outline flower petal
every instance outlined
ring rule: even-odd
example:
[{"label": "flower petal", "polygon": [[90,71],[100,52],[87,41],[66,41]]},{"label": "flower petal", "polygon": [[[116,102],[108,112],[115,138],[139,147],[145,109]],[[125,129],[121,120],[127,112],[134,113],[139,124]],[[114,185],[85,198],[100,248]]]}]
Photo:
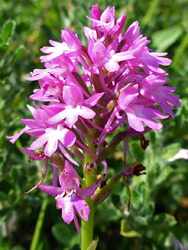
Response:
[{"label": "flower petal", "polygon": [[39,148],[45,144],[47,142],[48,138],[47,134],[44,134],[42,135],[33,142],[28,149],[30,150],[34,150]]},{"label": "flower petal", "polygon": [[53,197],[55,197],[63,192],[62,188],[61,187],[57,187],[50,185],[35,185],[47,194]]},{"label": "flower petal", "polygon": [[87,197],[93,195],[93,193],[94,193],[96,189],[100,184],[95,184],[97,185],[92,185],[88,187],[84,188],[79,188],[76,193],[77,193],[78,196],[83,197]]},{"label": "flower petal", "polygon": [[59,177],[59,182],[63,190],[71,190],[76,189],[76,191],[79,187],[80,181],[79,182],[79,177],[76,171],[68,161],[65,161],[64,171],[62,171]]},{"label": "flower petal", "polygon": [[71,197],[67,196],[63,197],[63,198],[59,195],[55,198],[57,203],[57,205],[56,203],[58,209],[62,209],[62,217],[64,221],[68,224],[70,224],[70,223],[74,218],[74,209],[73,205],[71,201]]},{"label": "flower petal", "polygon": [[86,221],[88,220],[89,212],[90,214],[90,209],[86,201],[80,197],[75,195],[72,195],[71,197],[71,201],[74,206],[76,209],[81,218]]}]

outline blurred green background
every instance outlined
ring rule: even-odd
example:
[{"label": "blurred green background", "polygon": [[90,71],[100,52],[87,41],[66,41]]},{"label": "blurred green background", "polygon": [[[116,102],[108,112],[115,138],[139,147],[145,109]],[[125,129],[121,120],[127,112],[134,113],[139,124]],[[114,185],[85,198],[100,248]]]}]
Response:
[{"label": "blurred green background", "polygon": [[[0,112],[1,116],[0,123],[0,228],[0,250],[22,250],[26,249],[41,250],[79,249],[79,237],[73,224],[69,226],[62,222],[60,211],[56,209],[55,200],[38,190],[27,195],[23,194],[30,189],[40,178],[44,166],[40,163],[27,161],[28,157],[19,150],[20,146],[27,147],[32,140],[25,134],[13,145],[4,137],[15,134],[23,128],[20,118],[30,118],[26,105],[31,103],[28,97],[32,94],[32,90],[39,87],[37,83],[30,83],[24,80],[34,68],[43,68],[38,57],[41,56],[40,48],[48,45],[50,39],[60,41],[60,31],[66,27],[77,34],[83,43],[87,43],[83,31],[84,26],[92,26],[87,18],[92,5],[98,3],[102,11],[108,6],[116,6],[116,18],[127,12],[126,28],[137,19],[140,23],[141,33],[152,41],[149,47],[159,52],[167,51],[172,64],[167,70],[170,78],[169,85],[177,87],[176,94],[180,94],[181,108],[174,110],[175,118],[170,118],[163,122],[163,129],[159,132],[150,132],[145,136],[150,142],[150,146],[144,151],[140,148],[138,138],[129,139],[128,154],[128,164],[133,163],[137,158],[146,168],[147,174],[128,181],[132,197],[130,212],[127,212],[128,192],[121,182],[117,184],[111,196],[97,209],[95,224],[95,236],[99,235],[99,244],[97,249],[137,250],[164,249],[188,249],[188,161],[181,159],[174,161],[168,161],[182,148],[188,149],[188,7],[187,0],[140,0],[98,1],[72,0],[68,1],[50,0],[0,0]],[[107,161],[109,166],[109,177],[123,168],[123,145],[120,144]],[[52,169],[50,169],[45,180],[46,184],[51,184]]]}]

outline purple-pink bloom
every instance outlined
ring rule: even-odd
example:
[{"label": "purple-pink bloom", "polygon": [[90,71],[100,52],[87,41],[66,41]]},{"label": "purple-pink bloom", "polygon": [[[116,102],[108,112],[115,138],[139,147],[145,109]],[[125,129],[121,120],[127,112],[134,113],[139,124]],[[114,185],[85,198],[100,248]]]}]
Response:
[{"label": "purple-pink bloom", "polygon": [[77,73],[77,68],[74,62],[66,55],[62,55],[58,57],[57,57],[50,61],[45,63],[45,65],[44,63],[45,69],[36,69],[32,72],[31,73],[32,76],[28,78],[24,78],[29,81],[34,81],[42,79],[50,76],[62,78],[69,76],[72,71],[76,71]]},{"label": "purple-pink bloom", "polygon": [[[149,127],[153,129],[158,130],[162,127],[161,123],[155,120],[153,120],[153,118],[164,119],[168,117],[168,116],[161,113],[159,109],[154,106],[154,102],[151,101],[145,98],[139,97],[138,85],[134,85],[134,86],[131,85],[126,88],[123,91],[120,95],[118,99],[118,106],[116,110],[122,110],[126,113],[127,117],[128,123],[130,127],[137,131],[141,132],[144,131],[144,123]],[[119,116],[119,113],[116,114]]]},{"label": "purple-pink bloom", "polygon": [[68,161],[65,161],[65,166],[59,177],[59,182],[61,187],[55,187],[51,185],[39,185],[38,187],[43,191],[49,195],[53,197],[55,197],[57,206],[58,209],[62,209],[62,218],[68,225],[73,220],[78,231],[80,234],[80,230],[76,215],[76,211],[80,217],[87,222],[90,211],[89,207],[87,203],[82,197],[87,197],[93,195],[93,194],[95,190],[98,186],[98,184],[90,186],[86,188],[80,188],[79,186],[80,184],[79,177],[76,171],[71,165]]},{"label": "purple-pink bloom", "polygon": [[74,133],[65,127],[63,123],[59,124],[50,124],[47,122],[50,117],[50,113],[48,110],[48,114],[45,110],[41,109],[39,109],[36,105],[36,109],[28,105],[27,107],[29,108],[33,115],[34,119],[21,119],[22,121],[26,126],[20,133],[11,137],[7,137],[12,140],[10,141],[13,143],[25,132],[28,134],[37,138],[30,146],[28,149],[31,150],[36,150],[43,146],[44,146],[44,154],[49,157],[56,151],[58,147],[59,147],[63,154],[67,157],[69,157],[68,159],[75,164],[78,165],[72,158],[68,155],[63,147],[64,146],[67,148],[73,146],[76,141],[76,137]]},{"label": "purple-pink bloom", "polygon": [[118,63],[119,62],[132,59],[134,58],[132,51],[128,51],[117,53],[116,54],[117,48],[117,38],[116,40],[108,46],[108,48],[104,45],[102,41],[98,40],[95,42],[94,42],[91,40],[89,40],[88,45],[88,53],[90,56],[94,65],[94,67],[97,67],[104,66],[106,70],[107,70],[110,72],[114,72],[119,70],[120,66]]},{"label": "purple-pink bloom", "polygon": [[[95,94],[95,98],[96,100],[94,103],[94,96],[90,98],[85,101],[84,100],[83,94],[81,88],[74,84],[70,84],[70,85],[64,87],[63,90],[63,97],[64,103],[60,103],[56,104],[53,105],[53,108],[58,108],[56,112],[56,115],[49,119],[48,123],[57,123],[65,119],[65,124],[72,128],[73,126],[77,121],[79,116],[87,120],[88,119],[92,119],[95,115],[95,113],[90,107],[94,106],[104,93]],[[58,109],[62,109],[63,110],[59,112]]]},{"label": "purple-pink bloom", "polygon": [[49,55],[41,56],[40,58],[42,63],[43,62],[48,62],[64,54],[68,54],[70,56],[75,56],[79,55],[79,52],[81,48],[81,43],[77,36],[72,33],[71,31],[66,28],[63,30],[61,32],[61,37],[63,41],[63,43],[58,42],[50,40],[49,43],[54,47],[44,47],[40,50],[44,53],[48,54]]},{"label": "purple-pink bloom", "polygon": [[[44,152],[49,158],[56,150],[60,143],[64,145],[65,147],[69,147],[73,146],[76,140],[76,137],[73,132],[64,127],[63,125],[59,124],[56,126],[43,128],[36,129],[32,129],[29,131],[27,131],[27,133],[37,138],[30,146],[28,149],[30,150],[34,150],[38,149],[43,146],[44,146]],[[23,120],[24,124],[25,123],[27,122]]]},{"label": "purple-pink bloom", "polygon": [[161,77],[154,75],[150,75],[142,80],[140,84],[141,87],[140,92],[143,96],[159,104],[163,110],[169,114],[169,115],[174,116],[174,115],[172,111],[173,108],[168,104],[179,107],[181,105],[178,99],[180,97],[177,95],[172,95],[171,93],[175,91],[176,88],[174,88],[163,86],[169,79],[162,76]]},{"label": "purple-pink bloom", "polygon": [[92,6],[91,17],[90,19],[88,16],[88,19],[92,21],[92,27],[100,34],[100,38],[104,33],[104,36],[109,35],[119,34],[122,30],[125,23],[126,17],[126,15],[124,14],[118,19],[116,23],[115,22],[115,7],[110,8],[109,6],[105,9],[103,13],[101,13],[101,11],[98,5],[94,5],[96,6]]}]

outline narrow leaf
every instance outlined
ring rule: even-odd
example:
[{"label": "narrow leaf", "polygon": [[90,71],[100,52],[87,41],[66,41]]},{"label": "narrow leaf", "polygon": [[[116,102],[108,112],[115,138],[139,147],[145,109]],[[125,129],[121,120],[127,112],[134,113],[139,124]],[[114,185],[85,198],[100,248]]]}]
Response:
[{"label": "narrow leaf", "polygon": [[92,241],[90,245],[87,249],[88,250],[95,250],[97,246],[98,242],[98,237]]},{"label": "narrow leaf", "polygon": [[178,27],[171,27],[171,28],[160,30],[162,31],[155,32],[152,36],[152,43],[154,47],[155,47],[158,52],[163,52],[165,51],[178,40],[179,37],[182,33],[182,29]]},{"label": "narrow leaf", "polygon": [[1,40],[5,43],[9,43],[10,40],[14,33],[15,28],[16,24],[15,21],[11,20],[8,20],[3,26],[2,32],[1,35]]}]

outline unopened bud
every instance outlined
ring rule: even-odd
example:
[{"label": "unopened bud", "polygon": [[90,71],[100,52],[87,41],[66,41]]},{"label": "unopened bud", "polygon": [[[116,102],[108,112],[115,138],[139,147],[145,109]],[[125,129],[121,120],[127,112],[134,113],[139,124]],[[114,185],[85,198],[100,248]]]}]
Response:
[{"label": "unopened bud", "polygon": [[107,110],[110,112],[115,108],[117,104],[115,100],[111,100],[107,105]]},{"label": "unopened bud", "polygon": [[63,170],[64,168],[65,160],[63,156],[59,153],[53,153],[51,157],[50,158],[51,161],[53,162]]},{"label": "unopened bud", "polygon": [[[106,175],[105,174],[101,174],[96,176],[96,180],[97,182],[104,178]],[[102,186],[102,183],[101,184]]]},{"label": "unopened bud", "polygon": [[131,85],[132,85],[134,84],[130,83],[128,84],[124,87],[120,89],[120,91],[116,93],[116,98],[118,99],[121,93],[127,88]]},{"label": "unopened bud", "polygon": [[90,174],[91,170],[93,167],[93,165],[88,163],[84,166],[84,171],[86,174]]}]

